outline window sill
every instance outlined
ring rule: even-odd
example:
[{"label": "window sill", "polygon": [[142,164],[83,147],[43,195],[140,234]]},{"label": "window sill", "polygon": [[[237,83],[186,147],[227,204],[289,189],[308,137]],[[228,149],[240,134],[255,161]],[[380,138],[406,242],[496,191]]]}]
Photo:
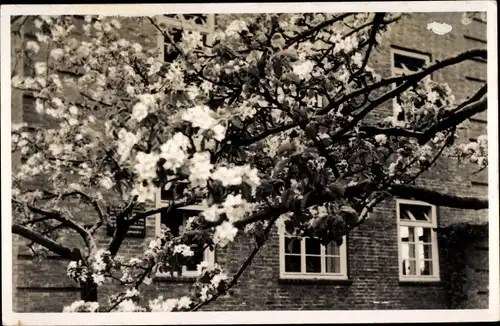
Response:
[{"label": "window sill", "polygon": [[197,278],[196,276],[180,276],[160,275],[155,275],[153,279],[155,281],[153,282],[176,283],[192,283],[196,282]]},{"label": "window sill", "polygon": [[411,286],[417,286],[436,285],[441,285],[445,283],[439,279],[420,279],[422,280],[416,279],[410,279],[408,280],[402,279],[399,280],[399,285],[406,286],[404,285]]},{"label": "window sill", "polygon": [[315,278],[303,278],[298,277],[294,278],[279,278],[278,283],[283,284],[298,284],[296,285],[305,284],[322,284],[343,285],[350,285],[354,282],[353,281],[349,279],[319,278],[313,279]]}]

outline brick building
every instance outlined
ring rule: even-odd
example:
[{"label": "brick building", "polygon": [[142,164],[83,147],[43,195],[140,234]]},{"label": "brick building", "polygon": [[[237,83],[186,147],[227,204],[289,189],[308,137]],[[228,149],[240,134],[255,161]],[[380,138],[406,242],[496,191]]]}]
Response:
[{"label": "brick building", "polygon": [[[302,240],[289,246],[289,239],[276,228],[265,245],[230,293],[206,306],[205,310],[268,310],[325,309],[329,310],[358,309],[413,309],[488,308],[488,247],[486,211],[464,211],[429,205],[406,198],[383,202],[366,222],[349,234],[342,246],[329,245],[325,247],[312,240]],[[372,55],[369,65],[384,77],[418,69],[429,62],[446,58],[470,48],[486,48],[486,22],[476,18],[468,25],[461,24],[461,13],[414,13],[390,29]],[[14,235],[14,312],[58,312],[66,305],[80,298],[79,288],[66,274],[67,261],[57,256],[50,256],[40,263],[35,261],[22,240]],[[474,175],[454,161],[442,160],[419,180],[419,184],[449,194],[487,196],[487,171]],[[470,60],[432,74],[432,80],[448,83],[459,101],[473,94],[486,82],[486,62]],[[207,253],[199,258],[220,264],[233,274],[253,248],[254,240],[240,235],[236,242],[226,248]],[[159,275],[145,292],[146,300],[162,294],[167,298],[185,294],[193,280],[193,274],[188,266],[182,277]],[[162,220],[160,215],[148,217],[145,222],[144,233],[137,237],[129,236],[120,249],[120,254],[127,256],[141,253],[155,235],[159,233]],[[44,124],[49,128],[51,121],[40,118],[34,108],[34,99],[27,94],[13,93],[12,121]],[[123,31],[146,46],[154,46],[163,41],[152,26],[124,18]],[[461,141],[465,142],[486,133],[486,111],[470,119],[471,127],[463,132]],[[454,28],[447,35],[436,35],[427,29],[427,24],[434,21],[450,24]],[[192,26],[210,36],[216,17],[210,16]],[[103,306],[108,295],[115,292],[112,284],[99,289]],[[392,108],[390,103],[373,112],[373,119],[386,114]],[[99,235],[99,245],[106,245],[109,239],[104,227]],[[459,245],[450,246],[451,233],[459,235]],[[27,23],[24,38],[33,37]],[[165,20],[166,24],[179,24],[174,20]],[[463,234],[478,234],[467,239]],[[161,205],[161,195],[158,195],[157,205]]]}]

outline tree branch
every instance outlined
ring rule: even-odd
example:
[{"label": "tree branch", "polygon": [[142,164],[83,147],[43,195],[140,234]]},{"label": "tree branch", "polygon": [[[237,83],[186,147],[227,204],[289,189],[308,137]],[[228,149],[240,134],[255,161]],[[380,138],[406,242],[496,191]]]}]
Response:
[{"label": "tree branch", "polygon": [[373,24],[368,42],[368,48],[361,66],[359,69],[356,74],[363,72],[369,60],[370,55],[373,48],[376,44],[376,35],[379,27],[382,23],[385,16],[385,13],[376,13],[372,23]]},{"label": "tree branch", "polygon": [[466,105],[452,115],[445,118],[435,125],[426,130],[423,136],[419,140],[420,144],[424,144],[434,136],[437,132],[445,130],[452,127],[456,126],[472,116],[487,109],[487,96],[484,96],[483,98],[475,102],[470,103]]},{"label": "tree branch", "polygon": [[[474,115],[487,109],[487,97],[481,98],[486,92],[486,86],[484,86],[473,96],[459,105],[453,110],[451,114],[446,116],[440,120],[434,125],[422,131],[411,130],[399,127],[388,127],[364,126],[359,127],[359,132],[369,137],[379,134],[382,134],[390,136],[398,136],[416,138],[420,144],[424,144],[439,132],[455,126],[459,124]],[[343,139],[353,136],[350,133],[338,138]]]},{"label": "tree branch", "polygon": [[298,41],[314,33],[315,32],[320,30],[325,27],[333,24],[338,21],[342,20],[347,17],[353,15],[353,13],[344,13],[334,18],[327,20],[326,20],[311,28],[288,40],[285,45],[284,48],[285,49],[289,47]]},{"label": "tree branch", "polygon": [[375,100],[373,101],[377,103],[372,105],[376,106],[398,95],[412,86],[418,83],[422,79],[436,71],[444,68],[464,61],[476,57],[478,57],[486,59],[487,55],[487,50],[483,49],[476,49],[463,52],[453,57],[435,63],[414,74],[398,76],[384,79],[378,82],[352,92],[343,96],[339,99],[331,103],[319,111],[319,114],[325,114],[334,108],[347,101],[356,97],[367,93],[379,88],[399,82],[406,82],[398,87],[384,94]]},{"label": "tree branch", "polygon": [[[191,311],[197,311],[203,306],[211,302],[216,300],[220,295],[226,292],[231,288],[236,285],[239,279],[248,266],[250,266],[253,259],[257,254],[262,246],[264,245],[266,241],[258,241],[256,246],[245,260],[241,266],[238,271],[233,277],[230,282],[226,285],[224,291],[218,291],[216,295],[213,296],[209,299],[205,301],[201,302],[192,308]],[[267,226],[264,232],[264,239],[268,240],[267,239],[267,235],[268,235],[278,216],[274,216]]]},{"label": "tree branch", "polygon": [[82,256],[79,250],[75,248],[70,249],[55,241],[37,232],[23,226],[14,224],[12,226],[12,233],[19,235],[36,243],[59,255],[60,256],[72,260],[77,261],[82,259]]},{"label": "tree branch", "polygon": [[295,123],[288,123],[281,126],[269,129],[262,133],[252,137],[247,138],[237,139],[234,142],[235,145],[240,146],[246,146],[250,145],[267,137],[277,133],[285,131],[297,126],[297,124]]},{"label": "tree branch", "polygon": [[87,246],[89,250],[89,254],[93,252],[97,249],[97,245],[94,239],[88,230],[70,218],[62,215],[60,212],[54,211],[48,211],[27,203],[25,203],[12,199],[12,202],[18,205],[24,206],[34,213],[39,214],[58,221],[62,223],[66,226],[75,231],[81,236]]}]

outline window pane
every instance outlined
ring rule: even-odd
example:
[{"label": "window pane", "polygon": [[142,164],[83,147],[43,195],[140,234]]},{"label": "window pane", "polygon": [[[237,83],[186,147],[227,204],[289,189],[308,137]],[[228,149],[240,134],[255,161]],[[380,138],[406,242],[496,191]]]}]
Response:
[{"label": "window pane", "polygon": [[421,259],[432,259],[432,245],[428,244],[424,245],[425,244],[420,244],[419,247],[420,255]]},{"label": "window pane", "polygon": [[306,256],[306,272],[309,273],[321,273],[321,257],[317,256]]},{"label": "window pane", "polygon": [[430,260],[420,261],[420,274],[423,275],[433,275],[432,265],[432,261]]},{"label": "window pane", "polygon": [[321,244],[319,241],[319,240],[312,238],[307,238],[305,239],[306,243],[306,254],[310,254],[319,255],[321,254]]},{"label": "window pane", "polygon": [[403,260],[402,263],[402,274],[405,275],[416,275],[416,262],[417,261],[408,259],[409,260]]},{"label": "window pane", "polygon": [[285,255],[285,271],[288,272],[301,272],[301,256],[293,255]]},{"label": "window pane", "polygon": [[326,261],[326,265],[325,263],[326,269],[326,273],[340,273],[341,271],[341,262],[340,257],[335,257],[327,256],[325,257]]},{"label": "window pane", "polygon": [[197,269],[197,265],[201,263],[204,259],[204,252],[198,251],[196,251],[188,264],[186,264],[186,270],[189,271],[196,271]]},{"label": "window pane", "polygon": [[416,205],[400,204],[400,218],[404,220],[421,221],[431,221],[431,207],[429,206]]},{"label": "window pane", "polygon": [[415,245],[410,243],[402,243],[401,246],[401,256],[403,259],[407,259],[411,258],[414,259],[415,257]]},{"label": "window pane", "polygon": [[422,58],[417,58],[410,56],[395,53],[394,56],[394,64],[396,68],[398,68],[408,70],[414,72],[412,71],[417,71],[421,69],[426,64],[426,60]]},{"label": "window pane", "polygon": [[400,233],[401,241],[404,242],[415,242],[414,228],[413,227],[401,226],[400,229]]},{"label": "window pane", "polygon": [[207,19],[208,15],[204,14],[182,14],[183,18],[187,20],[191,20],[196,24],[202,25],[206,23],[207,23]]},{"label": "window pane", "polygon": [[432,229],[428,228],[417,227],[416,230],[419,242],[430,243],[432,242],[431,234],[431,230]]},{"label": "window pane", "polygon": [[161,215],[161,223],[163,224],[170,229],[170,231],[174,236],[178,236],[180,231],[181,226],[184,220],[184,213],[180,210],[172,210],[168,212],[163,212],[159,215]]},{"label": "window pane", "polygon": [[[165,46],[164,47],[164,61],[167,62],[171,62],[175,60],[180,54],[169,40],[167,37],[164,37]],[[172,41],[176,43],[181,41],[182,39],[182,30],[180,29],[171,29],[169,32],[169,36]]]},{"label": "window pane", "polygon": [[297,238],[291,238],[285,237],[285,253],[301,254],[301,240]]},{"label": "window pane", "polygon": [[336,245],[336,244],[333,240],[331,243],[326,246],[326,255],[329,255],[340,256],[340,247]]}]

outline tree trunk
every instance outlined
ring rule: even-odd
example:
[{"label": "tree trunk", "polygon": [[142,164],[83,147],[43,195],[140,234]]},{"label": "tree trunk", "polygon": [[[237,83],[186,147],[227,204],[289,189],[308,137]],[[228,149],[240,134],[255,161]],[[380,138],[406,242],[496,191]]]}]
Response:
[{"label": "tree trunk", "polygon": [[98,296],[97,285],[91,278],[86,281],[87,282],[82,282],[80,283],[81,289],[81,300],[85,301],[86,302],[97,302],[98,300]]}]

